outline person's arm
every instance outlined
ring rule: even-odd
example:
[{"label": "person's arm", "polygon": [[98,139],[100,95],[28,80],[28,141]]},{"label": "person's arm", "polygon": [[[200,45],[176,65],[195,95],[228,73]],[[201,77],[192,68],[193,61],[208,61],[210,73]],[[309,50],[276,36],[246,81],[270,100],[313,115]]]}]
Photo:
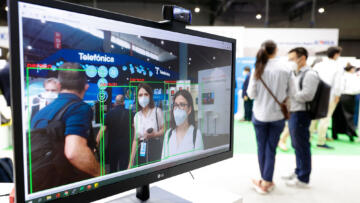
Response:
[{"label": "person's arm", "polygon": [[164,135],[164,122],[162,110],[159,108],[155,108],[158,110],[155,113],[157,114],[159,129],[160,130],[156,131],[155,130],[151,133],[150,134],[146,132],[145,133],[146,138],[148,139],[154,137],[159,137]]},{"label": "person's arm", "polygon": [[204,149],[203,138],[199,129],[197,129],[196,137],[195,146],[195,150],[202,150]]},{"label": "person's arm", "polygon": [[65,138],[65,142],[64,153],[66,157],[73,166],[82,171],[95,177],[100,175],[100,166],[98,162],[97,162],[93,153],[87,145],[87,140],[84,138],[80,136],[76,135],[67,135]]},{"label": "person's arm", "polygon": [[137,150],[137,141],[135,138],[132,143],[131,153],[129,161],[128,169],[132,168],[132,167],[134,164],[134,160]]},{"label": "person's arm", "polygon": [[298,93],[297,91],[294,97],[296,101],[304,103],[307,102],[312,101],[315,95],[319,83],[319,79],[316,73],[312,71],[308,71],[305,76],[302,83],[302,90],[299,89]]},{"label": "person's arm", "polygon": [[248,75],[247,75],[243,85],[242,94],[242,99],[243,97],[246,101],[248,96],[247,94],[247,91],[249,83],[250,78],[250,74]]},{"label": "person's arm", "polygon": [[250,99],[254,99],[257,95],[256,87],[257,81],[255,79],[254,75],[255,71],[254,70],[250,77],[249,82],[248,88],[247,90],[247,94]]},{"label": "person's arm", "polygon": [[106,125],[105,125],[101,127],[100,127],[99,131],[97,135],[96,140],[97,145],[99,145],[100,141],[101,137],[102,139],[103,133],[104,133],[106,129]]},{"label": "person's arm", "polygon": [[135,114],[134,119],[134,126],[133,124],[134,131],[133,131],[134,133],[132,145],[131,150],[129,162],[128,169],[130,169],[134,164],[135,154],[136,156],[137,150],[138,138],[139,132],[137,127],[136,129],[138,118],[138,114]]},{"label": "person's arm", "polygon": [[163,145],[162,149],[162,153],[161,160],[162,160],[168,156],[166,152],[167,152],[168,148],[168,138],[170,130],[170,128],[166,133],[164,137]]},{"label": "person's arm", "polygon": [[340,99],[341,94],[343,90],[343,70],[338,70],[335,74],[333,84],[335,86],[331,87],[334,88],[335,102],[336,103],[338,103]]}]

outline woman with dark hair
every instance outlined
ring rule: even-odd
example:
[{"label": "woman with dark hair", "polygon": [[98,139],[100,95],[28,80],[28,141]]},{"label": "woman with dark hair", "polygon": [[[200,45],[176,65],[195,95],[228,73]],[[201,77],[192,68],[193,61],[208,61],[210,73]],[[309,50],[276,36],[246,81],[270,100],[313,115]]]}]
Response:
[{"label": "woman with dark hair", "polygon": [[269,193],[274,187],[273,178],[276,150],[277,145],[279,141],[280,135],[284,128],[285,122],[285,117],[279,104],[284,102],[288,96],[288,90],[290,79],[290,69],[287,64],[283,63],[280,59],[276,58],[277,48],[276,44],[272,41],[265,41],[262,45],[256,56],[255,70],[251,76],[247,92],[250,99],[254,99],[253,114],[252,120],[255,130],[257,142],[258,159],[260,167],[261,176],[261,180],[253,180],[254,187],[256,191],[262,194]]},{"label": "woman with dark hair", "polygon": [[200,130],[197,127],[195,123],[195,115],[194,110],[193,99],[191,95],[188,91],[184,90],[179,90],[174,96],[173,104],[172,108],[171,115],[170,127],[165,134],[163,147],[162,154],[162,159],[182,154],[187,152],[191,152],[197,150],[201,150],[204,148],[203,141]]},{"label": "woman with dark hair", "polygon": [[138,159],[138,164],[143,164],[148,162],[159,161],[161,157],[162,141],[162,137],[164,133],[164,122],[162,110],[160,108],[156,107],[153,98],[153,93],[152,89],[147,83],[142,83],[138,85],[137,97],[138,105],[138,111],[134,117],[134,125],[135,139],[133,139],[129,168],[133,166],[135,161],[134,159],[137,152],[139,152]]}]

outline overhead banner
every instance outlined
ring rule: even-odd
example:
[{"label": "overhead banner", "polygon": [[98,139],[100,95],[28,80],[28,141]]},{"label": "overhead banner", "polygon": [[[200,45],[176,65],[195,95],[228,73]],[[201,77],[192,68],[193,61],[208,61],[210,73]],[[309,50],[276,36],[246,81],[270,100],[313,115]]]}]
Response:
[{"label": "overhead banner", "polygon": [[[61,49],[52,55],[40,61],[40,64],[27,64],[27,66],[34,67],[46,67],[50,69],[54,69],[61,65],[64,61],[73,62],[77,62],[81,64],[86,71],[86,73],[90,78],[95,77],[98,71],[101,77],[106,77],[109,73],[109,77],[116,78],[120,72],[128,72],[130,77],[135,77],[137,76],[153,78],[154,77],[159,80],[178,79],[178,73],[155,65],[151,63],[143,61],[132,56],[115,54],[98,52],[87,51],[67,49]],[[41,71],[45,75],[47,74],[47,70],[29,70],[30,75],[34,74],[41,75]]]},{"label": "overhead banner", "polygon": [[305,47],[308,51],[310,56],[318,52],[326,51],[329,46],[338,46],[339,33],[339,29],[311,29],[289,28],[246,28],[244,35],[244,56],[247,56],[251,57],[255,56],[261,45],[264,41],[269,40],[273,40],[278,46],[278,56],[283,56],[287,54],[290,49],[297,47]]}]

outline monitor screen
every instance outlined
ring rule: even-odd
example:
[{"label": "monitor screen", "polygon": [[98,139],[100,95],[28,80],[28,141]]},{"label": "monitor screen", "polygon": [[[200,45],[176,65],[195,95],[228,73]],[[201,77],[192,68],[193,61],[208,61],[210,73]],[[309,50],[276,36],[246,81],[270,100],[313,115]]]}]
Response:
[{"label": "monitor screen", "polygon": [[187,30],[181,32],[163,28],[158,23],[140,20],[94,9],[77,6],[59,2],[38,4],[33,1],[17,1],[16,7],[10,10],[18,13],[18,18],[11,21],[13,41],[17,39],[18,48],[12,44],[13,54],[18,50],[18,56],[12,56],[12,60],[17,60],[18,67],[12,67],[21,79],[13,85],[14,95],[21,94],[20,100],[14,102],[14,108],[21,116],[21,124],[15,133],[16,139],[22,146],[16,146],[16,157],[22,156],[22,163],[16,162],[22,166],[24,201],[39,201],[60,200],[81,194],[95,192],[110,185],[155,172],[178,167],[219,154],[232,151],[232,92],[234,70],[233,49],[235,42],[229,39]]}]

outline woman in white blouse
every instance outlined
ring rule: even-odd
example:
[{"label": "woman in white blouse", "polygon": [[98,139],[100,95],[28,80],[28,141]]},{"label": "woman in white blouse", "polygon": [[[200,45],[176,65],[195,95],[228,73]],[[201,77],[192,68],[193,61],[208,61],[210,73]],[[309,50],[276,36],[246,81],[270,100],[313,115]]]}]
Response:
[{"label": "woman in white blouse", "polygon": [[[135,165],[135,161],[139,165],[145,164],[149,162],[160,161],[161,157],[162,141],[162,137],[164,133],[164,124],[163,113],[161,109],[155,106],[153,98],[153,93],[152,89],[147,83],[142,83],[138,85],[137,100],[138,98],[138,111],[135,115],[134,118],[134,126],[133,126],[135,134],[132,145],[129,167],[130,168]],[[137,159],[135,159],[136,152],[138,155]]]},{"label": "woman in white blouse", "polygon": [[195,120],[195,115],[194,110],[193,99],[191,95],[188,91],[184,90],[179,90],[174,96],[173,105],[171,115],[170,127],[165,134],[162,153],[162,159],[164,159],[184,154],[187,154],[195,151],[204,149],[203,141],[200,130],[196,127]]},{"label": "woman in white blouse", "polygon": [[360,93],[360,75],[355,72],[356,68],[349,64],[345,67],[345,71],[342,76],[341,89],[341,95],[339,103],[334,112],[332,119],[332,136],[334,139],[338,139],[337,134],[343,133],[348,135],[351,142],[353,142],[355,137],[357,137],[356,128],[354,121],[355,109],[356,99],[356,95]]}]

